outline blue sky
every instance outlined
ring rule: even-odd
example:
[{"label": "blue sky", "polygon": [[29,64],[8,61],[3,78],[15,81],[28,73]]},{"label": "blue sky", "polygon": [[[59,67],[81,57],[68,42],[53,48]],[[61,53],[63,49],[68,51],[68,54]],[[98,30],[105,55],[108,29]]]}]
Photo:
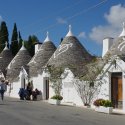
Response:
[{"label": "blue sky", "polygon": [[72,30],[73,34],[77,37],[84,46],[91,54],[100,55],[101,55],[102,49],[102,39],[108,36],[115,38],[119,35],[122,29],[122,22],[125,21],[125,0],[0,0],[0,21],[3,20],[6,22],[9,32],[10,38],[12,33],[14,22],[16,22],[18,30],[20,30],[23,39],[27,39],[29,35],[36,35],[41,42],[45,39],[46,35],[46,31],[49,31],[50,37],[50,38],[55,44],[57,46],[59,45],[61,37],[65,37],[68,31],[68,25],[71,24],[72,26]]}]

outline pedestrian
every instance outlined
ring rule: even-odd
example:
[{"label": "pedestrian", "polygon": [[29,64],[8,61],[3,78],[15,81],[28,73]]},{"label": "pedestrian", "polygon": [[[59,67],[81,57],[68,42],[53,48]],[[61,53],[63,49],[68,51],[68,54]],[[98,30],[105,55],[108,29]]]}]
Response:
[{"label": "pedestrian", "polygon": [[1,80],[0,87],[0,91],[2,102],[4,99],[4,94],[7,89],[7,84],[6,86],[5,80]]},{"label": "pedestrian", "polygon": [[31,98],[33,87],[32,83],[28,82],[27,88],[26,89],[28,93],[27,100],[31,100]]}]

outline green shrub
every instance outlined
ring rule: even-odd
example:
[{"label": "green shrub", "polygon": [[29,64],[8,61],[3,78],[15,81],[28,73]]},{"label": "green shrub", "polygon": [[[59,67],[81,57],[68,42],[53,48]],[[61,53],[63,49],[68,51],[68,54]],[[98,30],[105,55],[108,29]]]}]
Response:
[{"label": "green shrub", "polygon": [[110,100],[98,99],[96,100],[95,100],[93,104],[96,106],[101,106],[108,107],[112,107],[112,102]]},{"label": "green shrub", "polygon": [[104,106],[107,107],[112,107],[112,102],[109,100],[105,100]]},{"label": "green shrub", "polygon": [[55,95],[50,98],[53,99],[62,100],[63,98],[63,97],[59,95]]}]

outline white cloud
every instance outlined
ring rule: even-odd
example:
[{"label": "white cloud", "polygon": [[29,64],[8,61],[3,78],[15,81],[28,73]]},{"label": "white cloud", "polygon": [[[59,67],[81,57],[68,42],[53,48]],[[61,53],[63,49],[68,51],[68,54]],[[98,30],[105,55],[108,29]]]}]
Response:
[{"label": "white cloud", "polygon": [[68,22],[64,19],[59,17],[58,19],[57,17],[57,22],[61,24],[67,24]]},{"label": "white cloud", "polygon": [[85,38],[86,36],[85,32],[80,32],[78,36],[80,38]]},{"label": "white cloud", "polygon": [[102,40],[106,37],[114,37],[114,38],[119,36],[122,31],[122,24],[125,20],[125,6],[122,6],[121,4],[117,4],[119,5],[113,6],[111,7],[109,13],[104,14],[104,18],[106,19],[107,25],[102,26],[102,25],[97,26],[93,27],[90,34],[89,35],[90,38],[98,43],[102,43]]},{"label": "white cloud", "polygon": [[104,16],[108,22],[110,24],[114,26],[115,27],[119,27],[119,24],[120,26],[123,22],[124,20],[125,22],[125,8],[123,5],[122,7],[120,3],[119,5],[113,6],[110,8],[110,12],[109,13],[104,15]]}]

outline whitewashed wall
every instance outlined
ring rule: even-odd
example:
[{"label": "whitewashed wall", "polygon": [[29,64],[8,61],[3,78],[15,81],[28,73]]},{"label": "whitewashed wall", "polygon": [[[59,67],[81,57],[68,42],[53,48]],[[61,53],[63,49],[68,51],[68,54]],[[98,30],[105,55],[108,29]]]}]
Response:
[{"label": "whitewashed wall", "polygon": [[37,77],[33,77],[29,80],[33,81],[33,86],[35,91],[36,88],[42,92],[43,99],[45,99],[46,95],[46,89],[44,84],[46,83],[43,82],[44,80],[43,81],[44,77],[49,77],[49,73],[45,71],[43,71],[43,73],[38,75]]},{"label": "whitewashed wall", "polygon": [[[84,106],[83,105],[81,98],[79,97],[77,92],[75,88],[73,83],[74,77],[73,73],[68,69],[66,68],[64,72],[64,73],[68,73],[68,75],[63,79],[62,80],[63,85],[62,83],[62,89],[61,94],[63,97],[62,103],[69,103],[80,106]],[[51,82],[50,81],[50,85],[49,88],[50,86],[49,91],[49,98],[50,98],[54,95],[54,91],[51,86]]]},{"label": "whitewashed wall", "polygon": [[82,100],[81,99],[78,94],[76,90],[73,82],[74,80],[74,76],[72,72],[68,69],[65,69],[64,73],[68,73],[69,74],[65,77],[66,78],[62,80],[63,85],[62,88],[62,92],[63,100],[61,101],[69,103],[73,103],[74,105],[83,106]]},{"label": "whitewashed wall", "polygon": [[[27,78],[26,74],[23,73],[25,72],[20,71],[19,78],[19,80],[15,82],[11,83],[9,83],[9,85],[7,87],[7,93],[6,91],[5,95],[8,96],[16,98],[19,98],[19,94],[18,93],[20,88],[25,88],[27,86],[28,82],[28,78]],[[25,80],[25,87],[24,86],[24,78]]]},{"label": "whitewashed wall", "polygon": [[36,88],[42,92],[43,92],[43,86],[42,82],[43,84],[43,79],[42,75],[38,75],[37,77],[33,77],[29,80],[33,82],[33,87],[34,91]]},{"label": "whitewashed wall", "polygon": [[[97,97],[98,98],[109,99],[110,101],[111,97],[111,73],[116,72],[122,72],[122,78],[123,92],[123,110],[125,113],[125,62],[119,59],[116,60],[117,65],[116,63],[116,69],[114,65],[111,66],[108,71],[104,76],[102,79],[103,84],[102,85],[100,92]],[[107,64],[104,68],[103,70],[105,71],[109,66],[109,64]]]},{"label": "whitewashed wall", "polygon": [[19,81],[17,82],[15,82],[11,83],[9,87],[8,88],[8,94],[10,97],[19,98],[19,93],[18,95],[19,90],[21,87],[21,82]]}]

